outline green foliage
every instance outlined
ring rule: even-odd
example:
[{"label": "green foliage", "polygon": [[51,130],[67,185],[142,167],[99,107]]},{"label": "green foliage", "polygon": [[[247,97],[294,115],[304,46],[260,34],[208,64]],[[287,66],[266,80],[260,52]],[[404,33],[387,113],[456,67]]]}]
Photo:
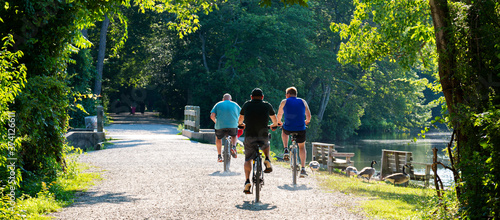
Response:
[{"label": "green foliage", "polygon": [[37,185],[38,189],[32,191],[32,195],[24,194],[21,196],[17,197],[16,204],[12,209],[6,209],[10,207],[6,202],[6,200],[0,200],[0,219],[46,219],[45,214],[59,210],[63,207],[69,205],[73,202],[76,192],[88,189],[96,180],[100,179],[99,173],[82,172],[90,168],[88,165],[77,162],[78,156],[82,154],[81,150],[66,146],[63,151],[63,153],[68,168],[64,171],[58,171],[55,179],[41,179],[36,182],[33,182],[33,185]]},{"label": "green foliage", "polygon": [[354,4],[356,8],[353,19],[348,24],[338,23],[332,23],[331,29],[336,32],[340,32],[341,39],[349,39],[341,44],[339,54],[339,60],[343,63],[360,63],[365,69],[373,63],[388,58],[392,62],[397,62],[406,68],[414,66],[421,60],[425,67],[429,67],[436,64],[436,54],[433,28],[430,15],[430,8],[427,0],[407,0],[395,1],[373,0],[365,1],[355,0]]},{"label": "green foliage", "polygon": [[[456,132],[456,144],[449,154],[455,171],[456,193],[460,203],[460,212],[464,218],[472,219],[497,217],[500,212],[498,202],[498,170],[500,165],[493,161],[498,161],[498,110],[500,106],[498,64],[500,60],[498,50],[500,29],[498,25],[500,21],[499,4],[495,1],[428,1],[395,1],[369,0],[367,1],[355,1],[356,10],[352,21],[348,24],[333,23],[332,29],[340,32],[342,38],[346,40],[339,53],[339,58],[342,62],[360,64],[366,69],[376,61],[386,59],[397,62],[406,69],[421,69],[428,68],[432,71],[437,60],[439,63],[439,78],[445,96],[447,113],[444,119]],[[441,86],[427,86],[435,91],[439,91]],[[436,36],[433,32],[433,25],[440,25],[435,27]],[[430,7],[434,7],[434,13],[430,13]],[[434,50],[435,44],[439,44],[438,50]],[[435,23],[430,23],[431,14]],[[438,118],[433,121],[444,121]]]},{"label": "green foliage", "polygon": [[[14,43],[15,43],[12,35],[10,34],[2,38],[2,45],[0,49],[0,118],[2,122],[7,118],[8,110],[8,105],[14,101],[15,97],[21,90],[23,88],[26,81],[26,69],[25,65],[19,62],[23,55],[23,51],[18,51],[12,52],[11,49]],[[1,130],[3,135],[5,133]]]},{"label": "green foliage", "polygon": [[[266,100],[276,108],[284,96],[284,90],[289,86],[296,86],[299,90],[299,97],[306,98],[314,116],[318,114],[327,85],[331,88],[324,115],[311,129],[319,129],[325,132],[311,131],[315,138],[324,140],[345,139],[360,129],[371,130],[401,130],[422,125],[429,117],[429,109],[422,94],[425,82],[412,70],[403,70],[388,62],[381,62],[366,72],[355,66],[340,66],[335,54],[341,39],[329,30],[331,19],[347,22],[349,13],[353,8],[347,0],[310,2],[309,8],[295,6],[284,7],[279,4],[264,8],[258,6],[258,0],[246,3],[234,2],[224,2],[219,5],[219,9],[207,15],[200,15],[201,27],[197,33],[179,39],[175,32],[169,31],[165,22],[170,15],[149,13],[144,16],[139,15],[134,7],[123,11],[129,19],[129,37],[122,54],[109,60],[108,69],[104,71],[104,86],[109,95],[111,106],[124,102],[129,106],[134,102],[141,101],[142,96],[134,95],[134,90],[145,91],[146,99],[152,99],[156,110],[160,111],[164,117],[183,118],[183,106],[187,104],[197,105],[204,109],[209,109],[228,91],[241,106],[247,99],[252,88],[259,87],[264,90]],[[213,126],[208,111],[201,111],[201,126],[207,128]],[[362,122],[374,124],[362,127]],[[387,125],[381,125],[380,121],[388,121]],[[93,33],[91,38],[96,38],[97,33]]]},{"label": "green foliage", "polygon": [[69,90],[64,81],[54,76],[36,76],[30,78],[26,85],[26,89],[19,95],[16,104],[18,111],[17,123],[19,131],[24,131],[19,135],[22,139],[22,148],[19,153],[22,159],[22,166],[25,170],[45,175],[55,175],[56,167],[62,164],[62,150],[65,139],[63,135],[66,132],[68,124],[68,114],[67,116],[68,102],[67,98]]},{"label": "green foliage", "polygon": [[69,64],[67,69],[69,81],[69,85],[71,92],[69,95],[69,109],[68,113],[70,118],[69,122],[69,126],[73,128],[85,127],[84,121],[84,117],[91,115],[96,115],[96,110],[95,106],[98,104],[97,100],[92,94],[92,87],[96,72],[89,49],[83,49],[72,57],[75,62],[74,64]]}]

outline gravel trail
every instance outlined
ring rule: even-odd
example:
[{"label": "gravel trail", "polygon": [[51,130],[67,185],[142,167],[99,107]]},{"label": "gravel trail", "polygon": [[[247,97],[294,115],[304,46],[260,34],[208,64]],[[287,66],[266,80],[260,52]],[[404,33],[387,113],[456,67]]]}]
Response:
[{"label": "gravel trail", "polygon": [[108,136],[115,139],[107,149],[90,152],[80,157],[80,161],[92,164],[96,170],[103,172],[103,179],[87,191],[79,193],[74,204],[50,215],[58,219],[252,219],[256,218],[271,219],[365,219],[362,215],[355,213],[355,203],[357,199],[338,192],[327,192],[318,186],[316,178],[310,173],[309,177],[298,179],[297,187],[291,184],[291,170],[275,164],[273,172],[265,175],[265,184],[261,192],[261,204],[254,204],[254,194],[248,195],[243,194],[244,173],[243,168],[244,156],[240,154],[237,159],[232,159],[231,172],[224,174],[222,164],[216,162],[217,155],[215,145],[198,143],[179,135],[175,126],[164,124],[114,124],[106,127]]}]

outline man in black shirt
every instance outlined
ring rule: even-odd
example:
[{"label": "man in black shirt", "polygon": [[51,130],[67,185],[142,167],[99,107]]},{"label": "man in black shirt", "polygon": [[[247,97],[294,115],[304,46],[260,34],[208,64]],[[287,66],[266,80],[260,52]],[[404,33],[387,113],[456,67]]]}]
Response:
[{"label": "man in black shirt", "polygon": [[269,146],[269,136],[268,127],[269,117],[274,123],[270,126],[275,128],[278,124],[274,109],[270,103],[263,101],[264,96],[262,90],[256,87],[251,94],[251,100],[244,103],[240,112],[239,120],[239,124],[245,126],[245,138],[244,142],[245,154],[245,162],[244,167],[246,180],[244,189],[244,193],[249,194],[251,185],[249,178],[252,167],[252,160],[258,150],[255,144],[257,142],[264,142],[264,144],[261,148],[267,158],[264,160],[265,168],[264,172],[268,173],[272,172],[272,168],[269,156],[270,149]]}]

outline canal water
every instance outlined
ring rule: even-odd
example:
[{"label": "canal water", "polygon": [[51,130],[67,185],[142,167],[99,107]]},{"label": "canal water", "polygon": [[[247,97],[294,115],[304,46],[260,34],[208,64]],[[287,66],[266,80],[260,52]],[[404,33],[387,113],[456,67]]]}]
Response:
[{"label": "canal water", "polygon": [[[415,133],[380,134],[360,134],[355,137],[345,141],[340,141],[335,143],[337,152],[351,152],[356,154],[351,160],[354,161],[354,166],[359,170],[370,165],[372,160],[378,161],[374,166],[379,173],[381,165],[382,150],[388,150],[407,151],[412,152],[413,162],[428,163],[432,163],[433,157],[433,148],[438,148],[438,160],[444,164],[449,166],[449,158],[446,149],[451,137],[451,132],[445,131],[431,131],[425,134],[426,138],[424,139],[420,137]],[[445,186],[451,186],[453,179],[452,172],[443,168],[438,165],[438,174],[442,180]],[[414,164],[414,169],[415,173],[425,173],[425,169],[424,165],[418,165]],[[414,138],[418,138],[415,143]],[[433,174],[432,169],[430,174]],[[433,184],[432,179],[430,184]]]}]

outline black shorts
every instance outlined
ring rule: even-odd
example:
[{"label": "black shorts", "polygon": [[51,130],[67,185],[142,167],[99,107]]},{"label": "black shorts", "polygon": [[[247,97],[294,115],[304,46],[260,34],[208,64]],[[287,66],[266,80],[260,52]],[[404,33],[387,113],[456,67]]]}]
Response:
[{"label": "black shorts", "polygon": [[221,139],[225,137],[226,135],[229,136],[236,136],[238,131],[238,128],[224,128],[222,129],[216,129],[215,132],[217,139]]},{"label": "black shorts", "polygon": [[282,132],[286,134],[286,135],[290,135],[290,133],[297,133],[296,140],[297,143],[304,143],[306,140],[306,130],[300,131],[288,131],[284,129],[281,129],[284,131]]},{"label": "black shorts", "polygon": [[244,142],[245,157],[245,161],[248,161],[254,159],[255,155],[258,150],[258,146],[257,145],[259,142],[264,144],[260,146],[260,149],[263,150],[269,147],[269,138],[261,137],[245,137]]}]

